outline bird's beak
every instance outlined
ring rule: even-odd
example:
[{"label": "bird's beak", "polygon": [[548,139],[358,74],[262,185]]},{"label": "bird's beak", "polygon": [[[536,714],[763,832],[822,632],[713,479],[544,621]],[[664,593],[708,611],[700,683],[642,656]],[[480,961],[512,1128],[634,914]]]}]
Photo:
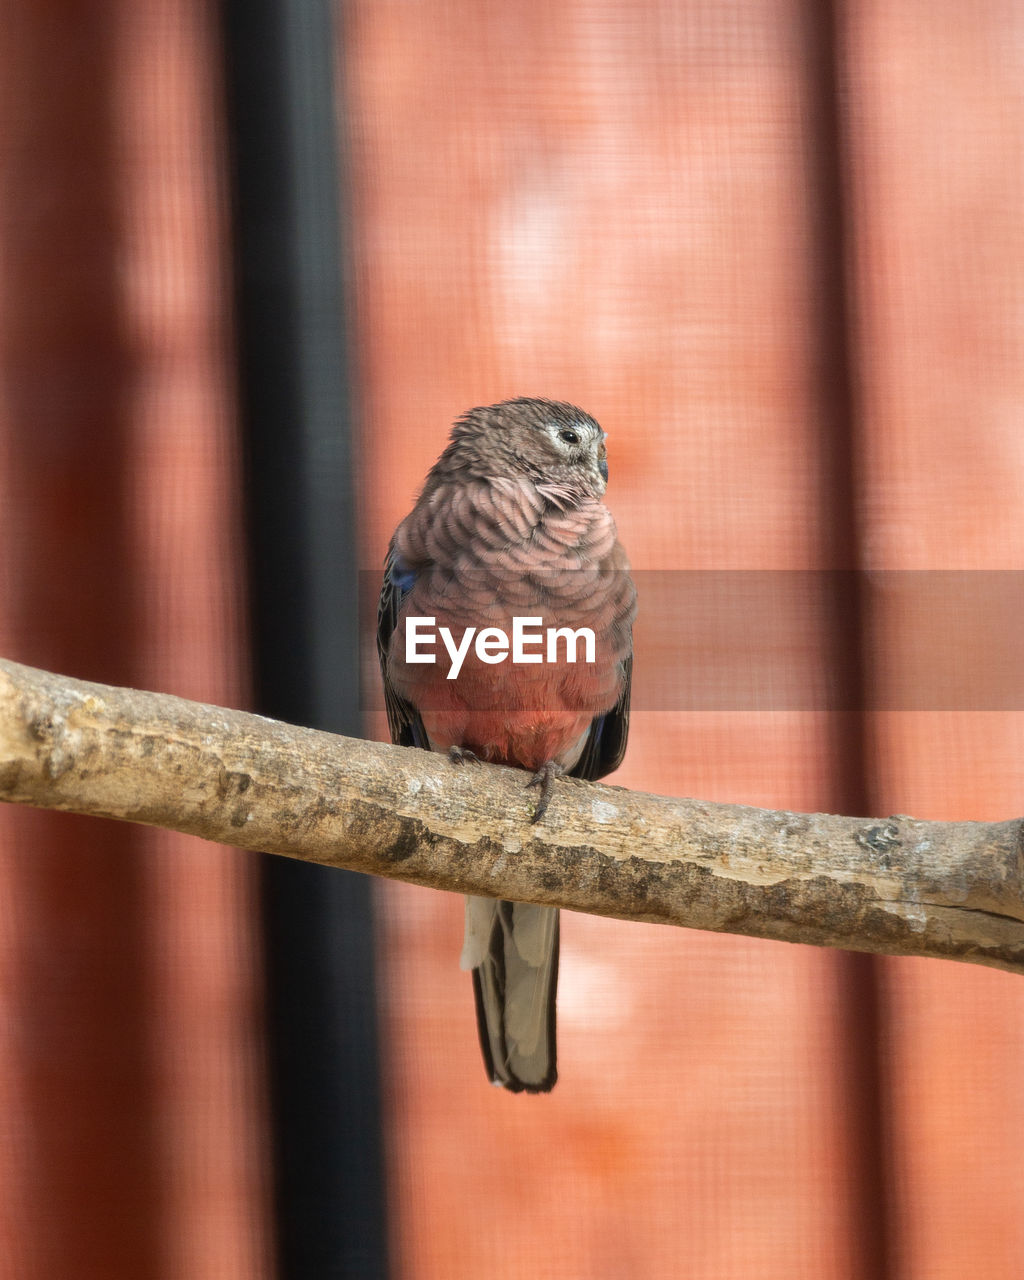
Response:
[{"label": "bird's beak", "polygon": [[598,470],[603,480],[607,483],[609,474],[606,445],[603,439],[599,446],[598,453]]}]

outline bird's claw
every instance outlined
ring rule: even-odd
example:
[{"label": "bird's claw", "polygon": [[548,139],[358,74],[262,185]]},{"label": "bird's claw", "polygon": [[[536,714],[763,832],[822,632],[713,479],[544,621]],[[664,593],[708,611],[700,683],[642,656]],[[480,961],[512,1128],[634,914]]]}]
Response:
[{"label": "bird's claw", "polygon": [[531,825],[539,822],[547,810],[551,797],[554,779],[565,777],[565,769],[554,761],[548,761],[538,769],[526,785],[530,787],[539,786],[541,790],[531,821]]},{"label": "bird's claw", "polygon": [[457,764],[463,764],[469,762],[476,763],[480,763],[480,758],[470,749],[455,745],[448,749],[448,757],[451,762]]}]

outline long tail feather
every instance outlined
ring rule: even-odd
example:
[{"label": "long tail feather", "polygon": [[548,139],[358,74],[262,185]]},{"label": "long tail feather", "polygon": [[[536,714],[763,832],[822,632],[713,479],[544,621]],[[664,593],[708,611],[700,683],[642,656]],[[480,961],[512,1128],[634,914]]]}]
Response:
[{"label": "long tail feather", "polygon": [[559,940],[559,912],[554,908],[471,897],[466,899],[466,933],[461,966],[472,969],[480,1040],[487,1070],[492,1081],[511,1091],[547,1092],[557,1080],[555,1026],[555,1009]]}]

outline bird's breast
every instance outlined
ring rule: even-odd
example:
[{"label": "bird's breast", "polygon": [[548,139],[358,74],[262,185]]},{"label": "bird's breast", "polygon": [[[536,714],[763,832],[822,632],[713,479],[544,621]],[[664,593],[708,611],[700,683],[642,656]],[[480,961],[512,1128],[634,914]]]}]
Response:
[{"label": "bird's breast", "polygon": [[[566,510],[546,507],[531,486],[477,485],[436,495],[399,529],[395,542],[404,561],[420,566],[403,602],[388,654],[388,675],[397,692],[418,709],[432,745],[442,751],[453,745],[468,747],[483,758],[531,768],[572,755],[593,719],[615,706],[624,685],[624,663],[630,652],[635,592],[610,512],[597,500]],[[531,638],[516,648],[517,629]],[[410,648],[410,626],[417,633]]]}]

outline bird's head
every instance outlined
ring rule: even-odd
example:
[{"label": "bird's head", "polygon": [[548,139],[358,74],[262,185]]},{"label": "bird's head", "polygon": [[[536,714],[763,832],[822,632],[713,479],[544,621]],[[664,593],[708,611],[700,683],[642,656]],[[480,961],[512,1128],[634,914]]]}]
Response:
[{"label": "bird's head", "polygon": [[608,472],[604,430],[589,414],[571,404],[541,399],[520,398],[470,410],[454,423],[450,443],[434,471],[458,472],[482,479],[515,478],[526,476],[541,488],[563,493],[567,498],[604,495]]}]

